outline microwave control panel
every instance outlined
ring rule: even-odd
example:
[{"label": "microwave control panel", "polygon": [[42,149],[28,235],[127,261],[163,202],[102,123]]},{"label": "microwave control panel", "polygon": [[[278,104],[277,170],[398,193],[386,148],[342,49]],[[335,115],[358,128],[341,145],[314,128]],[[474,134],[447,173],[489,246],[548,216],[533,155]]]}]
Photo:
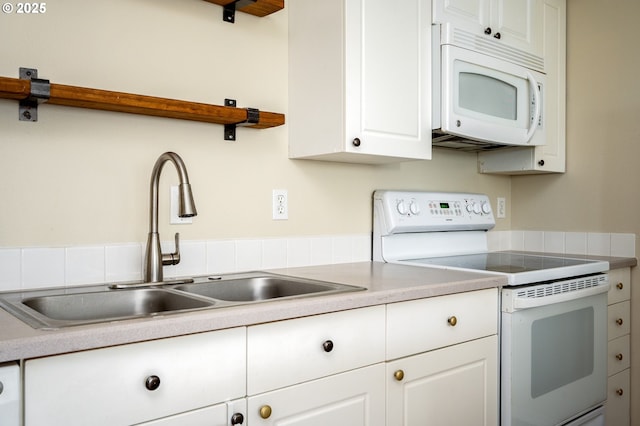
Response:
[{"label": "microwave control panel", "polygon": [[374,226],[381,226],[382,235],[402,233],[466,230],[487,230],[495,227],[495,221],[489,198],[484,194],[414,191],[394,191],[382,190],[374,192]]}]

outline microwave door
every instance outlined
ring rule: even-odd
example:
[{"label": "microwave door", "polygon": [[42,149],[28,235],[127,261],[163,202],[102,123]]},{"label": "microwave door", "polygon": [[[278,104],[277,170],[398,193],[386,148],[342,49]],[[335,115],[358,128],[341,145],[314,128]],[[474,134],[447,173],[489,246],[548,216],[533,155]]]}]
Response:
[{"label": "microwave door", "polygon": [[496,58],[448,45],[442,45],[442,76],[441,123],[443,132],[486,142],[525,146],[545,144],[542,129],[541,114],[543,110],[542,91],[544,75]]}]

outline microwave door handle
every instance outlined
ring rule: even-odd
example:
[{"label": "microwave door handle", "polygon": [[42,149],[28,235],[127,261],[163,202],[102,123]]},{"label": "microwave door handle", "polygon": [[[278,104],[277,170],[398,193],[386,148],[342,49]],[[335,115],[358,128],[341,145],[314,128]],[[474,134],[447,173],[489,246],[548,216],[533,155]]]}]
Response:
[{"label": "microwave door handle", "polygon": [[531,73],[527,71],[526,73],[531,90],[534,95],[534,99],[535,109],[534,118],[530,125],[529,129],[526,136],[526,142],[528,143],[531,139],[536,130],[538,122],[540,118],[541,109],[540,100],[540,95],[538,91],[538,86],[537,82],[534,77]]}]

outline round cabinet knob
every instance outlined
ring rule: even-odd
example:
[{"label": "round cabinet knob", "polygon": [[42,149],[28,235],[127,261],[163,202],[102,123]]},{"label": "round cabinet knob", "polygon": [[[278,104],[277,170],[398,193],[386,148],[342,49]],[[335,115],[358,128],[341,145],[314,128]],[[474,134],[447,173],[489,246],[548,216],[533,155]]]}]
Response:
[{"label": "round cabinet knob", "polygon": [[260,407],[259,412],[261,418],[266,419],[270,417],[272,413],[272,408],[268,405],[262,405],[264,406]]},{"label": "round cabinet knob", "polygon": [[414,201],[412,201],[409,206],[409,210],[413,215],[417,215],[420,213],[420,209],[418,204]]},{"label": "round cabinet knob", "polygon": [[361,145],[361,140],[358,138],[354,138],[352,142],[353,146],[358,147],[362,146]]},{"label": "round cabinet knob", "polygon": [[615,357],[618,361],[622,361],[623,359],[623,354],[620,353],[615,356]]},{"label": "round cabinet knob", "polygon": [[492,29],[490,27],[486,27],[488,28],[485,28],[484,32],[486,35],[490,35],[492,33]]},{"label": "round cabinet knob", "polygon": [[622,388],[620,388],[616,390],[616,394],[620,396],[621,396],[625,393],[624,392]]},{"label": "round cabinet knob", "polygon": [[618,290],[622,290],[624,287],[623,283],[622,282],[618,282],[620,283],[617,283],[616,287]]},{"label": "round cabinet knob", "polygon": [[150,391],[154,391],[158,389],[160,385],[161,382],[159,377],[154,375],[147,377],[145,381],[145,387]]},{"label": "round cabinet knob", "polygon": [[453,327],[457,325],[458,321],[456,316],[452,316],[447,319],[448,324]]},{"label": "round cabinet knob", "polygon": [[622,326],[624,322],[622,318],[618,318],[616,321],[616,323],[618,326]]},{"label": "round cabinet knob", "polygon": [[481,209],[482,207],[482,212],[485,214],[490,214],[491,212],[491,208],[489,203],[483,203]]},{"label": "round cabinet knob", "polygon": [[334,347],[334,343],[330,340],[326,340],[328,341],[323,342],[322,346],[324,351],[327,352],[327,353],[332,351]]},{"label": "round cabinet knob", "polygon": [[494,36],[494,38],[499,39],[501,39],[501,35],[498,31]]},{"label": "round cabinet knob", "polygon": [[244,422],[244,418],[243,414],[239,413],[234,413],[231,418],[231,425],[240,425]]},{"label": "round cabinet knob", "polygon": [[402,381],[404,378],[404,371],[402,370],[398,370],[394,372],[394,378],[398,381]]},{"label": "round cabinet knob", "polygon": [[3,390],[4,386],[2,382],[0,382],[0,396],[3,392]]},{"label": "round cabinet knob", "polygon": [[399,200],[401,201],[398,201],[396,206],[398,213],[402,215],[406,215],[407,213],[407,208],[405,204],[404,200]]},{"label": "round cabinet knob", "polygon": [[541,160],[538,161],[538,165],[541,167],[545,165],[545,161],[541,159]]}]

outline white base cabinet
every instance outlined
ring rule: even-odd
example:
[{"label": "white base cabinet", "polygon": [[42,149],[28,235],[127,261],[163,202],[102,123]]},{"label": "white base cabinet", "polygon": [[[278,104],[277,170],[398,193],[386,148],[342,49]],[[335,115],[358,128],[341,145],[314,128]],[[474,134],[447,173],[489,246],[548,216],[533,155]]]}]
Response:
[{"label": "white base cabinet", "polygon": [[[130,425],[178,414],[246,396],[246,334],[245,327],[225,330],[74,353],[25,361],[24,374],[24,400],[25,426],[99,426]],[[222,418],[215,420],[219,424],[227,424],[226,408]]]},{"label": "white base cabinet", "polygon": [[460,425],[493,426],[497,425],[498,390],[497,385],[497,360],[498,344],[496,335],[397,360],[387,364],[387,425]]},{"label": "white base cabinet", "polygon": [[377,364],[372,366],[366,367],[251,397],[248,398],[249,425],[256,426],[286,425],[291,426],[319,426],[338,425],[361,426],[385,426],[385,397],[384,364]]}]

